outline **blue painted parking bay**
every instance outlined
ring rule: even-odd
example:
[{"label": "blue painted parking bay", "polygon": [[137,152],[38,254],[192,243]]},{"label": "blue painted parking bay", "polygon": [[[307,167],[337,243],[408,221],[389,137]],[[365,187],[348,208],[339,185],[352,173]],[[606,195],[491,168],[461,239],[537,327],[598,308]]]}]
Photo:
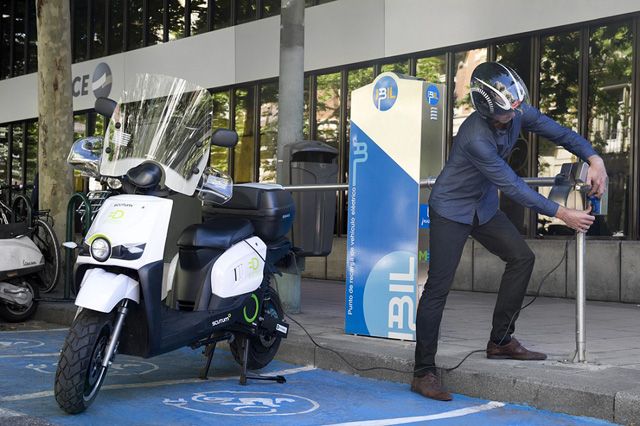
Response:
[{"label": "blue painted parking bay", "polygon": [[65,414],[58,407],[53,396],[53,384],[58,352],[66,334],[65,329],[27,332],[0,332],[0,411],[22,413],[43,418],[54,424],[69,425],[118,425],[125,424],[148,425],[208,424],[219,422],[226,425],[267,425],[278,424],[307,425],[385,425],[426,423],[440,425],[605,425],[604,421],[558,414],[500,402],[483,400],[456,395],[453,402],[441,402],[425,399],[409,391],[408,385],[369,379],[273,361],[261,374],[285,374],[288,383],[250,381],[247,387],[238,384],[239,368],[228,351],[217,350],[214,358],[210,380],[202,381],[196,377],[205,360],[200,350],[183,349],[148,360],[118,355],[97,399],[85,413],[73,416]]}]

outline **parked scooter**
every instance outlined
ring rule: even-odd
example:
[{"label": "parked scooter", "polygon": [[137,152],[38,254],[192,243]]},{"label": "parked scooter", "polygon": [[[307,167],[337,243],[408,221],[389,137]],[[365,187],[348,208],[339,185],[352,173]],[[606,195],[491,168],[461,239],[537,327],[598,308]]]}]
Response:
[{"label": "parked scooter", "polygon": [[[217,341],[228,341],[234,357],[242,367],[240,379],[243,384],[249,379],[285,381],[283,377],[247,376],[247,371],[264,367],[273,359],[288,328],[277,292],[270,285],[277,264],[290,255],[291,245],[285,237],[293,222],[293,201],[290,194],[277,185],[234,185],[226,175],[206,168],[211,144],[231,148],[238,142],[237,133],[227,130],[210,131],[211,98],[208,91],[178,78],[145,74],[138,77],[132,93],[125,94],[118,104],[104,97],[97,100],[96,111],[110,118],[100,158],[87,160],[99,165],[100,178],[121,193],[105,199],[79,249],[74,278],[81,284],[75,303],[80,308],[62,348],[55,379],[55,397],[61,408],[69,413],[81,413],[94,401],[116,352],[148,358],[186,346],[194,348],[206,346],[207,360],[200,377],[206,378]],[[201,224],[201,202],[193,196],[196,191],[203,202],[227,203],[217,209],[214,219]],[[72,164],[81,165],[83,139],[74,144]]]},{"label": "parked scooter", "polygon": [[34,219],[30,201],[20,194],[14,201],[13,206],[20,206],[25,216],[18,220],[17,208],[12,209],[0,200],[0,318],[9,322],[21,322],[30,319],[36,312],[40,286],[44,292],[55,286],[60,268],[60,252],[57,239],[51,225],[40,217]]}]

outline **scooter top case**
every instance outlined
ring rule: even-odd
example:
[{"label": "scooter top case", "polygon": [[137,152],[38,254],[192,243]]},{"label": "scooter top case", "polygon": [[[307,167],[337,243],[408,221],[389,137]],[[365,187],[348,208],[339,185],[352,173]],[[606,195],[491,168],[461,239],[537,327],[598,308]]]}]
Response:
[{"label": "scooter top case", "polygon": [[38,272],[44,267],[44,257],[41,252],[35,244],[28,236],[29,229],[26,224],[20,223],[15,224],[6,224],[0,225],[0,251],[3,255],[0,258],[0,280],[16,277]]}]

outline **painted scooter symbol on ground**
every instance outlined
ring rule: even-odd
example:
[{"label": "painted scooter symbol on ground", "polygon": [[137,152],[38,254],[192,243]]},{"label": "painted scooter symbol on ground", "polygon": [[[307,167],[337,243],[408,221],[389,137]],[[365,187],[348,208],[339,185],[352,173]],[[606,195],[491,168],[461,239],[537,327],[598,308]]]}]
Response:
[{"label": "painted scooter symbol on ground", "polygon": [[308,413],[315,410],[319,407],[318,403],[307,398],[295,395],[260,392],[220,391],[202,392],[193,394],[190,400],[182,398],[174,399],[165,398],[162,404],[197,412],[221,415],[234,416],[288,415]]},{"label": "painted scooter symbol on ground", "polygon": [[[132,362],[120,362],[122,363],[115,362],[111,364],[110,368],[112,372],[109,374],[124,376],[143,375],[159,369],[158,365],[149,362],[137,361]],[[47,374],[54,374],[57,367],[57,361],[52,363],[31,363],[26,365],[25,368]]]},{"label": "painted scooter symbol on ground", "polygon": [[5,338],[2,340],[0,340],[0,353],[9,352],[13,352],[44,346],[45,344],[44,342],[36,340],[24,339],[9,339]]}]

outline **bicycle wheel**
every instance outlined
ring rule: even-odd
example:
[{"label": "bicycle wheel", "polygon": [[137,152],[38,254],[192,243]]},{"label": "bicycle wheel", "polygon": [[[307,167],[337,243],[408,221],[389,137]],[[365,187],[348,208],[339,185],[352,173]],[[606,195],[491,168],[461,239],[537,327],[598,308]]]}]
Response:
[{"label": "bicycle wheel", "polygon": [[58,240],[52,227],[47,222],[37,218],[34,222],[34,231],[32,237],[33,241],[43,254],[45,266],[37,275],[40,281],[42,294],[50,292],[54,289],[60,275],[61,263],[61,255]]}]

